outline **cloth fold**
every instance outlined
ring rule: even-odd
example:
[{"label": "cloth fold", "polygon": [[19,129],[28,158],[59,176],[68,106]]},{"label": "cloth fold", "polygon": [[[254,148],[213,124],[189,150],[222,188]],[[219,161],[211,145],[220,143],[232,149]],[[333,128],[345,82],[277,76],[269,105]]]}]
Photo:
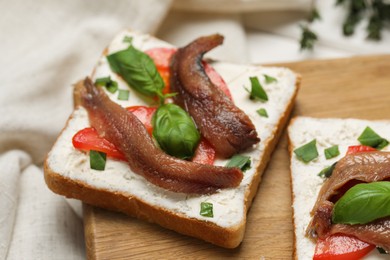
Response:
[{"label": "cloth fold", "polygon": [[20,173],[31,163],[31,159],[26,152],[13,150],[9,152],[5,153],[0,156],[0,204],[1,208],[0,215],[0,259],[4,259],[6,257],[11,239],[14,225],[16,212],[18,201],[20,186],[19,182],[20,178]]},{"label": "cloth fold", "polygon": [[72,110],[72,83],[90,74],[102,51],[116,33],[125,28],[133,28],[146,33],[154,33],[170,8],[171,0],[119,0],[114,2],[101,0],[89,1],[73,0],[65,1],[39,0],[0,1],[0,7],[3,11],[0,20],[0,69],[1,86],[0,100],[0,259],[85,259],[82,220],[75,213],[63,197],[53,194],[46,186],[43,177],[42,162],[59,134]]}]

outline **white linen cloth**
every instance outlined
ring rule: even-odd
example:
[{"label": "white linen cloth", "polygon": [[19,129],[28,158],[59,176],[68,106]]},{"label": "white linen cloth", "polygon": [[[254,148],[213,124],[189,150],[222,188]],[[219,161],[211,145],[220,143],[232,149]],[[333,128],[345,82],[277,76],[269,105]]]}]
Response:
[{"label": "white linen cloth", "polygon": [[312,27],[319,32],[320,39],[314,52],[300,52],[298,42],[300,35],[298,24],[306,17],[303,12],[277,11],[283,7],[283,3],[290,2],[288,9],[308,10],[310,0],[283,1],[279,0],[229,0],[229,5],[217,14],[212,1],[194,0],[188,2],[177,0],[172,4],[172,0],[118,0],[114,1],[92,0],[15,0],[0,2],[2,13],[0,20],[0,77],[1,81],[0,94],[0,259],[85,259],[85,250],[83,236],[83,227],[78,203],[67,203],[63,198],[52,193],[46,186],[43,179],[42,162],[65,123],[72,109],[72,84],[89,73],[105,47],[117,32],[125,28],[151,33],[176,45],[183,45],[201,35],[218,32],[226,36],[224,45],[210,52],[210,56],[217,59],[242,63],[265,63],[302,60],[310,58],[331,58],[373,53],[390,53],[390,33],[386,32],[381,42],[369,42],[365,40],[364,30],[359,30],[355,37],[345,38],[341,33],[342,9],[335,9],[333,0],[317,1],[323,19]]}]

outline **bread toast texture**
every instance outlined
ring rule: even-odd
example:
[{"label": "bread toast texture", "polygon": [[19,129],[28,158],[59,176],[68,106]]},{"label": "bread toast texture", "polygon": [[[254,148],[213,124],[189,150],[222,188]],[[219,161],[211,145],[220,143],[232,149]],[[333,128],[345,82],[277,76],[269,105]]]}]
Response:
[{"label": "bread toast texture", "polygon": [[[306,229],[311,219],[310,213],[317,199],[318,194],[324,181],[324,177],[318,175],[323,169],[331,165],[345,156],[349,146],[360,145],[358,138],[365,128],[368,126],[385,139],[390,139],[390,121],[375,121],[355,119],[320,118],[302,117],[296,117],[291,120],[288,129],[289,147],[291,162],[292,195],[293,205],[294,235],[294,259],[313,259],[315,247],[315,243],[305,236]],[[315,139],[319,156],[311,162],[305,163],[299,160],[293,151],[297,148]],[[328,148],[337,144],[340,154],[333,158],[327,160],[324,154],[324,149]],[[377,251],[373,250],[368,259],[384,259]],[[381,150],[384,151],[390,151],[390,145]]]},{"label": "bread toast texture", "polygon": [[[257,191],[262,175],[273,150],[290,115],[299,86],[300,76],[285,68],[267,67],[238,65],[217,61],[209,62],[226,82],[231,92],[235,104],[249,116],[257,129],[261,142],[243,153],[251,158],[251,168],[244,173],[244,178],[238,188],[230,189],[224,189],[214,194],[204,195],[192,195],[168,191],[149,183],[141,176],[131,171],[125,162],[107,158],[105,171],[98,171],[90,169],[88,154],[74,148],[72,144],[72,138],[77,131],[89,126],[88,116],[86,110],[77,104],[65,127],[48,155],[44,165],[45,179],[48,186],[54,192],[67,197],[81,200],[86,203],[107,209],[121,212],[154,223],[183,234],[195,237],[225,248],[235,248],[240,244],[244,236],[247,212]],[[111,71],[105,56],[109,54],[126,48],[129,44],[122,41],[126,37],[132,37],[132,44],[137,48],[143,51],[157,47],[173,48],[169,44],[151,36],[129,31],[122,31],[112,42],[105,51],[91,75],[92,79],[110,76],[113,80],[117,81],[120,89],[130,90],[130,100],[117,100],[117,94],[107,93],[110,98],[124,107],[139,105],[148,105],[148,100],[131,89],[121,77]],[[251,100],[248,92],[244,89],[250,87],[249,77],[257,77],[270,98],[267,102]],[[201,202],[209,202],[213,204],[214,217],[204,217],[199,214]],[[261,108],[267,109],[268,117],[259,116],[257,110]],[[228,160],[217,158],[215,165],[225,165]],[[265,75],[273,77],[276,81],[266,82]]]}]

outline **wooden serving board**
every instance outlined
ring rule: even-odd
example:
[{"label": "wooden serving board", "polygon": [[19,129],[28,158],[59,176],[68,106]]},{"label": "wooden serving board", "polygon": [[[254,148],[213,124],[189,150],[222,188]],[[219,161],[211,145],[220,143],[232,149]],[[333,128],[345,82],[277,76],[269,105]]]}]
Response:
[{"label": "wooden serving board", "polygon": [[[287,148],[287,139],[285,131],[280,141],[263,176],[258,193],[248,214],[246,233],[243,243],[237,248],[232,250],[220,248],[193,238],[187,237],[151,224],[121,214],[115,213],[85,205],[84,209],[84,220],[87,255],[89,259],[217,259],[229,257],[233,258],[262,259],[291,259],[293,250],[293,233],[290,182],[289,159]],[[331,60],[318,60],[281,64],[276,65],[288,67],[302,75],[302,84],[297,98],[293,116],[333,117],[345,118],[349,117],[365,119],[390,119],[390,55],[383,56],[370,56]]]}]

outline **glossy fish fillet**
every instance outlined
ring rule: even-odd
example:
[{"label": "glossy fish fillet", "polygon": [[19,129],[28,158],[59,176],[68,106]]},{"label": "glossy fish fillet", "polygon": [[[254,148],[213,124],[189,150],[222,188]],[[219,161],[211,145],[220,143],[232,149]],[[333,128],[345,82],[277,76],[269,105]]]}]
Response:
[{"label": "glossy fish fillet", "polygon": [[178,192],[200,194],[213,193],[219,189],[235,187],[239,185],[243,177],[242,172],[237,168],[230,168],[199,164],[178,159],[168,155],[158,148],[154,143],[143,124],[132,113],[127,111],[119,105],[109,99],[102,89],[95,86],[89,78],[84,80],[83,88],[80,90],[81,102],[88,112],[90,123],[98,132],[102,136],[112,143],[125,155],[130,167],[134,172],[143,176],[150,182],[158,186],[171,191]]},{"label": "glossy fish fillet", "polygon": [[324,184],[321,189],[315,205],[311,213],[313,217],[307,229],[307,235],[312,238],[319,237],[325,237],[331,234],[340,233],[357,237],[361,240],[379,246],[390,252],[390,218],[381,219],[365,224],[354,225],[338,224],[332,224],[331,221],[334,204],[339,197],[341,197],[348,187],[358,183],[368,183],[378,181],[390,181],[390,152],[374,152],[360,153],[348,155],[341,159],[337,164],[330,178]]},{"label": "glossy fish fillet", "polygon": [[175,102],[185,108],[193,118],[202,134],[212,145],[216,150],[219,155],[227,158],[248,148],[260,141],[255,128],[248,116],[241,110],[216,86],[211,81],[205,72],[204,68],[201,61],[204,53],[221,44],[223,40],[223,36],[216,34],[205,37],[201,37],[184,47],[179,49],[173,56],[171,66],[171,91],[179,93],[174,98]]}]

